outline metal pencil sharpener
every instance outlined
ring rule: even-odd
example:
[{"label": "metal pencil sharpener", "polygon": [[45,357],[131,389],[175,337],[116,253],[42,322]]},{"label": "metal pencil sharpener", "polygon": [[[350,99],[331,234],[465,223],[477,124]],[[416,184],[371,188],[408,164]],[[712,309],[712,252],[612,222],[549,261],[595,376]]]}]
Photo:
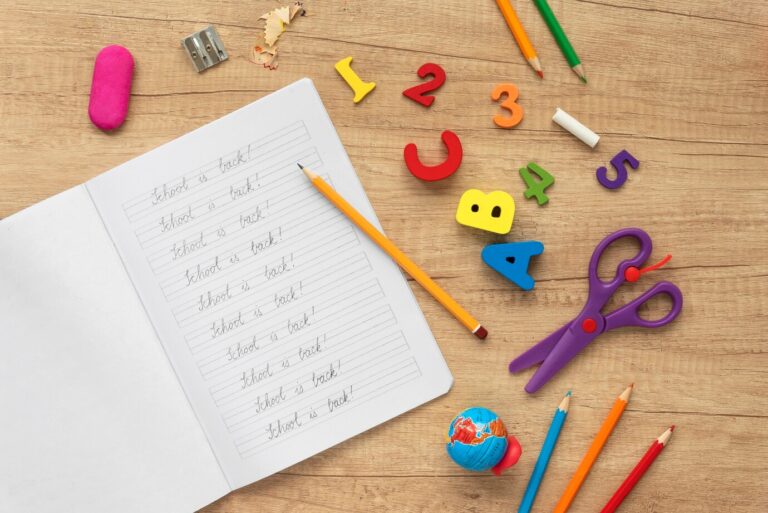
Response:
[{"label": "metal pencil sharpener", "polygon": [[182,46],[190,58],[198,73],[227,60],[228,55],[216,30],[212,25],[210,25],[202,30],[185,37],[182,41]]}]

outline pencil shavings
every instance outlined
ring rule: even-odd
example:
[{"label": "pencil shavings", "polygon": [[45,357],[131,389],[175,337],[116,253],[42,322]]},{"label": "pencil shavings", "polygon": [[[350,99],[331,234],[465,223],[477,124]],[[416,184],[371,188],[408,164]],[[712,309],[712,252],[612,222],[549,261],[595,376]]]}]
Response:
[{"label": "pencil shavings", "polygon": [[257,39],[252,49],[250,59],[254,63],[259,64],[268,69],[273,70],[277,69],[277,58],[278,50],[276,46],[279,38],[297,15],[305,16],[306,12],[303,6],[303,2],[296,1],[291,5],[277,8],[261,16],[258,20],[264,20],[264,29],[263,33],[258,35]]},{"label": "pencil shavings", "polygon": [[254,64],[259,64],[268,69],[273,70],[277,68],[277,48],[267,46],[266,44],[264,35],[260,34],[257,39],[252,49],[250,59]]},{"label": "pencil shavings", "polygon": [[260,19],[266,20],[265,29],[265,40],[267,45],[272,46],[276,43],[278,38],[285,30],[285,24],[290,23],[289,12],[289,7],[285,6],[274,10],[264,15]]}]

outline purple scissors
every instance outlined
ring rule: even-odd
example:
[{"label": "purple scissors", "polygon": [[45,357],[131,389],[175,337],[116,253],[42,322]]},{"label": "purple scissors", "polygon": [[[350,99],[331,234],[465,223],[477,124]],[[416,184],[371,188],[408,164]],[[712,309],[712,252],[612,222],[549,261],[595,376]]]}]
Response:
[{"label": "purple scissors", "polygon": [[[589,295],[585,306],[578,316],[513,360],[509,365],[510,372],[518,372],[537,364],[542,363],[524,389],[529,393],[535,392],[600,334],[620,327],[633,326],[656,328],[666,325],[677,317],[682,307],[682,293],[678,287],[667,281],[659,282],[631,302],[605,315],[601,311],[615,291],[626,281],[633,282],[638,280],[643,273],[659,268],[669,260],[670,255],[657,264],[643,269],[638,269],[648,258],[652,251],[652,240],[646,232],[638,228],[624,228],[606,237],[596,247],[589,264]],[[609,282],[605,282],[598,277],[598,264],[603,253],[612,243],[623,237],[635,237],[640,243],[640,251],[636,256],[619,263],[615,277]],[[669,295],[672,300],[672,307],[668,314],[661,319],[649,321],[639,316],[638,309],[651,298],[662,293]]]}]

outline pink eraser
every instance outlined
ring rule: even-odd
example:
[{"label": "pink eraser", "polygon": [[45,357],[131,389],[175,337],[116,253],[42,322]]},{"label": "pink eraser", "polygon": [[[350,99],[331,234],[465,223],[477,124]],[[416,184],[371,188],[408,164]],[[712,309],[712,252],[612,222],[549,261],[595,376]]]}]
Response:
[{"label": "pink eraser", "polygon": [[95,60],[89,104],[89,116],[94,125],[105,131],[113,130],[121,126],[126,117],[130,98],[134,65],[133,57],[127,49],[118,45],[111,45],[102,49],[98,54]]}]

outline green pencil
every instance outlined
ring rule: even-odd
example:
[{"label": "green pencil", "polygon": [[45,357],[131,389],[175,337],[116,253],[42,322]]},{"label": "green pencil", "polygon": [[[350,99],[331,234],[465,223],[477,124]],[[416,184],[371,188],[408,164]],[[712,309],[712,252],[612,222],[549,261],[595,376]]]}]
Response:
[{"label": "green pencil", "polygon": [[533,0],[539,10],[571,68],[576,74],[582,82],[586,83],[587,81],[581,62],[579,58],[546,0]]}]

